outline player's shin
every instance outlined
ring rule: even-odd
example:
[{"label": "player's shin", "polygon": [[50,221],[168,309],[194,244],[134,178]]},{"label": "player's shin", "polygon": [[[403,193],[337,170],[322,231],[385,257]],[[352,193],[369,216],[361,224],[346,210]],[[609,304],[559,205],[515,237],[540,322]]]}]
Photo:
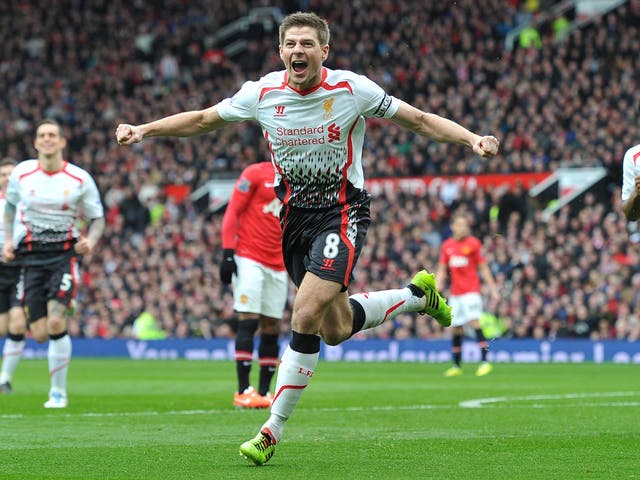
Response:
[{"label": "player's shin", "polygon": [[18,365],[25,346],[25,334],[15,334],[9,333],[5,341],[3,348],[3,354],[2,369],[0,373],[0,384],[11,382],[14,373]]},{"label": "player's shin", "polygon": [[259,383],[259,387],[258,391],[260,395],[266,395],[270,390],[271,382],[276,370],[278,363],[279,348],[277,335],[262,334],[260,340],[260,344],[258,352],[260,368]]},{"label": "player's shin", "polygon": [[308,384],[314,372],[318,362],[320,346],[320,337],[312,335],[293,332],[292,340],[282,356],[280,365],[277,372],[275,394],[271,409],[271,415],[262,428],[268,428],[278,442],[281,438],[285,423],[295,408],[304,390]]},{"label": "player's shin", "polygon": [[393,318],[402,313],[410,311],[416,311],[424,306],[424,300],[416,297],[409,288],[387,290],[354,294],[349,297],[351,307],[354,314],[354,324],[352,335],[360,331],[376,327],[385,321]]},{"label": "player's shin", "polygon": [[59,334],[53,334],[49,336],[48,359],[51,388],[51,392],[56,392],[66,396],[67,390],[67,376],[68,368],[72,352],[71,338],[66,331]]},{"label": "player's shin", "polygon": [[238,327],[235,345],[235,355],[238,385],[238,393],[243,393],[250,385],[250,374],[252,363],[254,344],[254,335],[258,328],[259,322],[257,318],[249,318],[238,320]]}]

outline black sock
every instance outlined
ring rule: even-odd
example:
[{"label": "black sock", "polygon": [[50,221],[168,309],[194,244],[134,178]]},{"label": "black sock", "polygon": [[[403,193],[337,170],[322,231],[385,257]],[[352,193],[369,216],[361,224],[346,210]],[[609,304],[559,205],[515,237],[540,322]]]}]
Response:
[{"label": "black sock", "polygon": [[352,331],[350,336],[352,336],[356,333],[360,331],[364,325],[365,321],[365,313],[363,308],[361,304],[353,299],[348,299],[353,313],[353,324]]},{"label": "black sock", "polygon": [[320,352],[320,338],[318,335],[308,334],[302,334],[292,330],[292,337],[289,345],[291,349],[299,353],[310,354],[314,354]]},{"label": "black sock", "polygon": [[453,361],[456,366],[460,367],[461,363],[461,355],[462,339],[463,339],[462,335],[454,334],[452,338],[452,353]]},{"label": "black sock", "polygon": [[264,396],[270,389],[272,379],[275,373],[278,362],[279,347],[277,335],[272,335],[262,334],[260,338],[260,343],[258,351],[260,366],[259,386],[258,393]]},{"label": "black sock", "polygon": [[49,339],[52,340],[57,340],[62,338],[68,334],[68,333],[66,330],[58,334],[49,334]]},{"label": "black sock", "polygon": [[254,336],[258,326],[259,322],[257,318],[238,321],[238,327],[235,344],[237,377],[238,381],[238,393],[243,393],[250,385],[249,377],[252,364],[252,359],[254,344]]},{"label": "black sock", "polygon": [[19,342],[25,339],[25,334],[14,334],[10,332],[7,333],[7,338],[15,342]]},{"label": "black sock", "polygon": [[481,329],[476,329],[475,331],[477,343],[481,350],[481,361],[484,362],[487,360],[488,348],[488,343]]}]

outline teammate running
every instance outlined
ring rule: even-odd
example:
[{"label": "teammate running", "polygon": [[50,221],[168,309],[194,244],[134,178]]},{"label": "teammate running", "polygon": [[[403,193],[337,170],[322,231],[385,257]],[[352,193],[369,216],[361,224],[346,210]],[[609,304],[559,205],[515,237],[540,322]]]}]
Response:
[{"label": "teammate running", "polygon": [[[50,383],[49,398],[44,408],[67,408],[67,373],[72,351],[71,339],[67,331],[67,310],[76,295],[79,284],[78,257],[92,252],[105,227],[103,207],[96,184],[88,172],[64,160],[62,151],[67,145],[60,126],[55,120],[45,120],[38,126],[34,143],[39,158],[22,161],[16,166],[10,177],[7,190],[5,210],[5,242],[3,248],[3,260],[12,261],[16,256],[23,268],[24,303],[31,332],[38,343],[49,339],[48,356]],[[80,217],[90,222],[86,236],[79,233],[76,223]],[[17,214],[19,222],[14,231],[14,220]]]}]

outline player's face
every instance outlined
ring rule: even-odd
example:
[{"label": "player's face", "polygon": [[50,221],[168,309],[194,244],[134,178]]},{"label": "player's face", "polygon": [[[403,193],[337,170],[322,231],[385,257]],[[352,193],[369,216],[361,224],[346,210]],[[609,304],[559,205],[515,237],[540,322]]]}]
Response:
[{"label": "player's face", "polygon": [[313,87],[319,84],[321,80],[322,64],[327,57],[329,45],[320,45],[317,32],[314,28],[306,26],[302,27],[291,27],[285,33],[284,40],[279,49],[281,57],[288,73],[288,84],[296,89],[303,90]]},{"label": "player's face", "polygon": [[5,191],[8,183],[8,181],[9,177],[14,167],[13,165],[5,165],[1,167],[0,168],[0,190]]},{"label": "player's face", "polygon": [[62,136],[59,127],[53,124],[43,124],[37,129],[34,145],[39,154],[50,157],[60,155],[66,144],[65,140]]},{"label": "player's face", "polygon": [[454,238],[458,239],[462,239],[469,235],[469,226],[468,222],[466,218],[461,216],[457,216],[454,220],[451,225],[451,227]]}]

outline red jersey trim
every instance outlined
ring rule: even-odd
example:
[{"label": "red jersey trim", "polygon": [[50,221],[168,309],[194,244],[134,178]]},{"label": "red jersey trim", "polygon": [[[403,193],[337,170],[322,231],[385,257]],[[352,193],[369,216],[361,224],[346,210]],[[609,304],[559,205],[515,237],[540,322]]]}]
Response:
[{"label": "red jersey trim", "polygon": [[283,90],[288,87],[290,89],[301,96],[306,96],[322,88],[326,90],[346,89],[353,95],[353,91],[351,85],[345,80],[333,85],[325,82],[328,74],[327,68],[323,67],[322,69],[321,80],[319,84],[304,90],[298,89],[288,84],[288,73],[285,71],[283,82],[280,86],[263,88],[260,93],[259,100],[261,100],[266,93],[276,90]]},{"label": "red jersey trim", "polygon": [[350,275],[354,267],[355,251],[355,246],[351,242],[347,235],[347,229],[349,222],[347,213],[350,206],[350,204],[345,204],[342,209],[341,214],[342,222],[341,220],[340,236],[346,246],[347,246],[348,252],[347,268],[345,270],[345,276],[343,279],[343,285],[347,286],[349,285]]}]

